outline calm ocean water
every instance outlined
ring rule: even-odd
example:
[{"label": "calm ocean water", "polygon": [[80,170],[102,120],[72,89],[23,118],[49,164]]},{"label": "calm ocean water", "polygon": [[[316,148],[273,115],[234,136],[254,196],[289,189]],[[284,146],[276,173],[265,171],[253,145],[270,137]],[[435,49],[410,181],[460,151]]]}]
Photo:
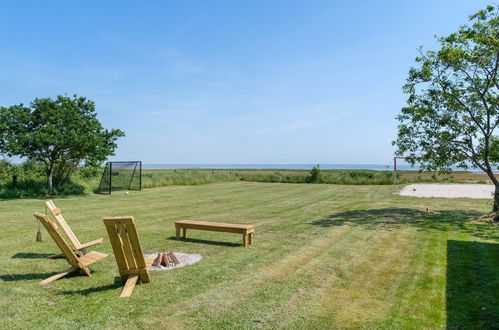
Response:
[{"label": "calm ocean water", "polygon": [[[313,168],[316,164],[143,164],[143,168],[154,168],[177,169],[192,169],[196,168],[201,169],[295,169],[308,170]],[[390,165],[368,164],[320,164],[320,169],[358,169],[381,170],[392,170],[394,166]],[[408,165],[397,165],[397,169],[404,170],[417,170],[417,167],[411,167]]]}]

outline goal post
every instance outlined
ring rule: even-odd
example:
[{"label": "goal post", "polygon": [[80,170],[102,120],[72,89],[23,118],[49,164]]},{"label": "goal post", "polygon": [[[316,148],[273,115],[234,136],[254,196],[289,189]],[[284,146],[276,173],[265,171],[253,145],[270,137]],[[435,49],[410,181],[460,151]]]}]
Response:
[{"label": "goal post", "polygon": [[397,161],[398,159],[400,163],[400,160],[405,160],[405,157],[395,156],[394,155],[393,162],[393,171],[396,172],[397,170]]},{"label": "goal post", "polygon": [[401,171],[406,172],[421,172],[422,169],[420,164],[418,163],[414,164],[410,163],[406,160],[407,158],[408,157],[398,156],[394,156],[393,159],[393,172]]},{"label": "goal post", "polygon": [[107,162],[104,169],[97,192],[101,194],[110,194],[114,191],[121,190],[133,190],[140,191],[142,182],[142,161],[113,161],[111,162]]}]

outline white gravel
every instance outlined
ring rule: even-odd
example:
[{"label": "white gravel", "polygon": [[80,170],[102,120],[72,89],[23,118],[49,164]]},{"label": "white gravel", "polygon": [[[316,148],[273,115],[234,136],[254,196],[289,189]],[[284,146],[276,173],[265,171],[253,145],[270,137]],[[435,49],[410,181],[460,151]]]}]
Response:
[{"label": "white gravel", "polygon": [[494,191],[494,185],[478,184],[411,184],[404,187],[399,193],[401,196],[424,197],[460,198],[464,198],[487,199],[492,198]]},{"label": "white gravel", "polygon": [[[180,265],[173,266],[169,267],[157,266],[151,266],[151,270],[167,270],[184,267],[185,266],[194,264],[198,262],[202,259],[202,256],[198,254],[191,254],[179,252],[174,252],[175,256],[179,259],[180,263]],[[145,257],[153,257],[157,256],[158,253],[155,253],[151,254],[145,254]]]}]

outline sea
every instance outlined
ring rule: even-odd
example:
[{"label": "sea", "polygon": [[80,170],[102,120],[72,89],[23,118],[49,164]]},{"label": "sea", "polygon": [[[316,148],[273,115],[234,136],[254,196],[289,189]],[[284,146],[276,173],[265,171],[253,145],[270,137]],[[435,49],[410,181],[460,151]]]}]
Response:
[{"label": "sea", "polygon": [[[393,164],[385,164],[387,165],[379,164],[143,164],[142,167],[152,169],[267,169],[310,170],[315,166],[319,165],[321,169],[333,169],[356,170],[363,170],[393,171]],[[418,165],[413,166],[406,164],[397,164],[397,171],[417,171],[420,169]],[[451,168],[455,171],[465,170],[470,172],[483,173],[480,169],[470,167],[466,169],[455,167]]]},{"label": "sea", "polygon": [[[143,164],[143,168],[180,169],[286,169],[309,170],[318,165],[318,164]],[[323,169],[356,169],[381,170],[393,170],[393,165],[367,164],[319,164],[320,168]],[[397,165],[397,170],[418,170],[418,167],[412,167],[409,165]]]}]

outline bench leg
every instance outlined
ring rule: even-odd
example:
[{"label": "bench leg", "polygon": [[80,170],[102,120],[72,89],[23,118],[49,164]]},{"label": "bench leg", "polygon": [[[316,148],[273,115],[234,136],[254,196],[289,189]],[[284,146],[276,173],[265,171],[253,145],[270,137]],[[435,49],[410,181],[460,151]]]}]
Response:
[{"label": "bench leg", "polygon": [[180,239],[180,227],[176,226],[176,239]]},{"label": "bench leg", "polygon": [[249,245],[253,244],[253,233],[250,233],[249,236]]},{"label": "bench leg", "polygon": [[248,246],[248,236],[247,234],[243,234],[243,246],[246,247]]},{"label": "bench leg", "polygon": [[182,228],[183,230],[183,237],[185,240],[186,236],[186,232],[187,228]]}]

